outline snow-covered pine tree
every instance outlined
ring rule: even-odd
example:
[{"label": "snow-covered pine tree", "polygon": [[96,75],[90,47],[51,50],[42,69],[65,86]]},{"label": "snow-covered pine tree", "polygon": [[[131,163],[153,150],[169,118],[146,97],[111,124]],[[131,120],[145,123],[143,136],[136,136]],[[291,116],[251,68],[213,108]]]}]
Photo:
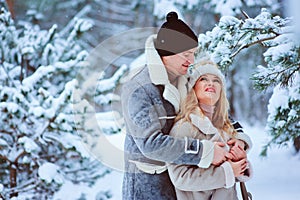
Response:
[{"label": "snow-covered pine tree", "polygon": [[271,141],[263,148],[262,155],[266,155],[268,147],[273,143],[281,145],[293,140],[300,135],[299,129],[300,113],[300,97],[299,80],[300,58],[299,51],[300,46],[299,41],[295,40],[292,28],[289,24],[292,20],[289,18],[283,18],[278,15],[274,16],[265,9],[262,9],[260,14],[254,18],[250,18],[245,12],[246,19],[242,20],[234,17],[222,17],[216,27],[211,31],[199,35],[200,46],[211,53],[213,60],[226,70],[234,61],[235,56],[245,49],[257,44],[263,45],[268,50],[263,54],[267,66],[257,65],[257,71],[251,76],[255,83],[256,89],[264,90],[275,87],[269,103],[268,110],[269,114],[268,119],[267,126],[269,133],[272,137]]},{"label": "snow-covered pine tree", "polygon": [[[76,78],[78,69],[85,66],[84,61],[88,54],[77,42],[79,35],[91,28],[91,22],[85,20],[77,19],[75,25],[69,30],[69,34],[65,37],[61,37],[55,24],[50,30],[40,30],[39,26],[28,23],[23,23],[22,27],[17,28],[10,16],[9,12],[2,8],[0,12],[0,36],[1,40],[0,47],[0,108],[1,112],[0,129],[0,147],[1,169],[0,183],[1,193],[4,198],[8,198],[20,196],[25,199],[48,199],[66,182],[93,184],[98,178],[110,172],[97,161],[93,159],[83,145],[83,140],[77,131],[92,135],[95,130],[87,129],[85,115],[93,110],[87,102],[73,95],[77,91],[78,85]],[[73,120],[75,115],[78,120]]]}]

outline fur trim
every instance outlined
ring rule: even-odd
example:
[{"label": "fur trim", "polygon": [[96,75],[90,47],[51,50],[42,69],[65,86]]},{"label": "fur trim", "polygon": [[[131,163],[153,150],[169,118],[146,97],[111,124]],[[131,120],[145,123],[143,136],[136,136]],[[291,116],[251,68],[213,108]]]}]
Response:
[{"label": "fur trim", "polygon": [[233,170],[229,162],[225,162],[220,166],[224,169],[225,179],[225,186],[223,187],[228,188],[233,187],[235,183],[235,178]]},{"label": "fur trim", "polygon": [[252,145],[252,141],[250,137],[246,134],[242,132],[238,132],[235,136],[235,138],[241,140],[245,142],[246,146],[246,152],[248,153],[250,149],[251,149],[253,144]]},{"label": "fur trim", "polygon": [[203,168],[208,168],[211,164],[213,160],[214,152],[214,143],[208,140],[203,140],[201,141],[202,145],[203,152],[201,158],[201,159],[198,165],[196,166]]},{"label": "fur trim", "polygon": [[248,160],[248,168],[246,169],[246,173],[248,174],[241,176],[237,177],[237,180],[241,182],[245,182],[249,180],[253,177],[253,169],[251,164]]},{"label": "fur trim", "polygon": [[[150,78],[153,84],[158,85],[164,85],[165,87],[163,94],[163,97],[171,103],[174,107],[176,112],[178,113],[181,99],[185,96],[181,96],[178,90],[175,86],[170,83],[168,76],[167,71],[156,49],[155,50],[154,42],[156,39],[157,35],[153,34],[155,35],[152,35],[146,40],[145,47],[146,60],[149,71]],[[185,85],[187,81],[188,80],[184,77],[179,77],[179,81],[178,82]]]},{"label": "fur trim", "polygon": [[195,114],[191,113],[190,116],[191,121],[194,126],[195,126],[205,134],[208,134],[213,135],[218,134],[218,131],[207,117],[203,115],[203,117],[199,116]]}]

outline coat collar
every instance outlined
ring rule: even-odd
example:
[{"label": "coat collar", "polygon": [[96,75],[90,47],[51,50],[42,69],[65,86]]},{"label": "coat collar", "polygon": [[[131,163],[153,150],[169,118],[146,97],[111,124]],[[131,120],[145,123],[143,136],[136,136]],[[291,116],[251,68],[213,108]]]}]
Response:
[{"label": "coat collar", "polygon": [[[165,89],[164,87],[163,97],[171,103],[174,107],[176,112],[180,111],[179,110],[180,101],[185,97],[186,93],[184,89],[186,88],[187,78],[184,76],[180,76],[178,82],[178,86],[176,87],[170,83],[167,71],[161,59],[161,58],[155,48],[154,43],[156,39],[157,35],[155,34],[147,38],[145,45],[145,49],[146,63],[149,71],[149,75],[152,83],[156,85],[164,85]],[[181,93],[180,94],[179,90],[185,92]],[[179,89],[178,91],[178,87],[179,85]]]},{"label": "coat collar", "polygon": [[154,83],[156,85],[164,85],[169,83],[169,81],[167,71],[158,53],[155,48],[154,44],[157,35],[151,35],[147,40],[145,46],[146,63],[148,67],[149,71],[150,78],[153,84]]},{"label": "coat collar", "polygon": [[218,130],[217,130],[209,119],[209,118],[204,115],[200,113],[201,111],[197,109],[198,114],[191,113],[190,115],[191,123],[195,126],[202,132],[207,135],[210,134],[215,135],[213,134],[218,134]]}]

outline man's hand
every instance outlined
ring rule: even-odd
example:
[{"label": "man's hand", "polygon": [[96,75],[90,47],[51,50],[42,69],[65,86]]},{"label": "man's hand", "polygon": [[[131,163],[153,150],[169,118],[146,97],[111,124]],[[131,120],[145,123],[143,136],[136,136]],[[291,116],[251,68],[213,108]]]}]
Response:
[{"label": "man's hand", "polygon": [[238,161],[242,159],[247,158],[247,155],[245,149],[244,151],[245,143],[243,141],[233,138],[234,139],[230,139],[227,143],[230,147],[231,146],[229,153],[231,154],[231,160],[234,161]]},{"label": "man's hand", "polygon": [[218,166],[228,159],[229,157],[231,160],[232,156],[232,155],[223,148],[221,148],[225,146],[225,144],[221,142],[215,142],[214,145],[214,155],[212,163],[213,165]]}]

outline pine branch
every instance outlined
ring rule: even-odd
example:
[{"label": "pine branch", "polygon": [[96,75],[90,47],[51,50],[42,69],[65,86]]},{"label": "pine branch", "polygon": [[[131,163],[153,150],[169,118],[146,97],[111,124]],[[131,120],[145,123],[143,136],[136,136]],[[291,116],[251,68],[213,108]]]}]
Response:
[{"label": "pine branch", "polygon": [[244,49],[249,48],[249,47],[259,43],[263,43],[263,42],[271,40],[277,37],[278,36],[272,36],[274,37],[270,37],[258,40],[252,43],[249,43],[242,46],[235,52],[230,55],[230,58],[232,58],[236,56],[240,51]]},{"label": "pine branch", "polygon": [[65,35],[70,33],[70,29],[74,27],[75,24],[77,19],[80,18],[85,15],[89,12],[90,12],[92,8],[91,7],[90,5],[86,5],[82,10],[78,12],[75,16],[65,27],[61,32],[60,30],[60,34],[61,36],[65,36]]},{"label": "pine branch", "polygon": [[[286,78],[284,78],[284,81],[283,79],[281,85],[284,86],[288,86],[289,85],[289,81],[294,74],[295,73],[299,71],[300,69],[300,64],[299,67],[295,69],[291,72],[290,72]],[[288,67],[285,71],[289,69]]]},{"label": "pine branch", "polygon": [[3,160],[7,161],[8,163],[12,162],[5,156],[0,154],[0,159]]},{"label": "pine branch", "polygon": [[19,158],[20,158],[28,153],[25,151],[24,151],[21,153],[15,158],[14,163],[18,163]]},{"label": "pine branch", "polygon": [[250,18],[248,14],[243,10],[240,10],[243,15],[244,15],[246,19],[249,19]]},{"label": "pine branch", "polygon": [[245,32],[237,41],[233,48],[234,49],[238,46],[239,42],[251,31],[247,32]]},{"label": "pine branch", "polygon": [[11,187],[8,191],[9,194],[17,193],[26,192],[31,190],[37,187],[40,183],[41,182],[34,179],[31,179],[26,182],[16,187],[12,188]]},{"label": "pine branch", "polygon": [[9,75],[3,64],[2,65],[2,62],[0,66],[4,69],[3,70],[5,73],[9,81],[13,86],[14,88],[18,88],[15,84],[13,80]]}]

